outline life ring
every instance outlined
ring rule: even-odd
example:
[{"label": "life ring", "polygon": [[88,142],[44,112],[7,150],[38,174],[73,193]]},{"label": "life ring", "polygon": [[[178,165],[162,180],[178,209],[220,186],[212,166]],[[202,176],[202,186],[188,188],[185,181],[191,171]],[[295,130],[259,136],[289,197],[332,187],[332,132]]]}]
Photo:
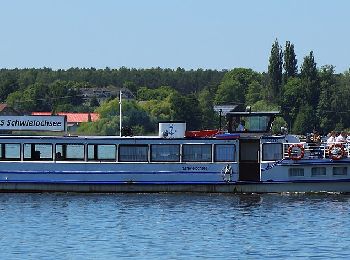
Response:
[{"label": "life ring", "polygon": [[[328,151],[329,157],[333,160],[338,160],[344,157],[345,153],[344,146],[340,143],[334,143],[336,144],[332,144],[329,148],[329,153]],[[333,152],[334,149],[336,153]]]},{"label": "life ring", "polygon": [[[288,151],[288,155],[290,159],[295,160],[299,160],[303,158],[304,156],[304,146],[301,144],[293,144],[289,146]],[[293,148],[297,147],[300,151],[299,155],[296,155],[294,151],[293,153]]]}]

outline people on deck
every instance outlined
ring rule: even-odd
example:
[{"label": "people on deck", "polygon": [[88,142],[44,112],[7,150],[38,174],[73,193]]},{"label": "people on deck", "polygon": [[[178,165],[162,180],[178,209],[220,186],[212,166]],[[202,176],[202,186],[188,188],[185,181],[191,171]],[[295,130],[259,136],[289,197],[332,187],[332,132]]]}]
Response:
[{"label": "people on deck", "polygon": [[335,141],[338,143],[341,143],[346,142],[346,133],[343,131],[337,136]]},{"label": "people on deck", "polygon": [[245,127],[245,121],[243,120],[241,120],[237,128],[236,127],[236,131],[241,131],[242,132],[246,130]]},{"label": "people on deck", "polygon": [[350,143],[350,132],[348,132],[347,135],[346,142]]},{"label": "people on deck", "polygon": [[327,136],[328,138],[327,140],[327,144],[331,144],[336,142],[336,133],[334,131],[330,132]]},{"label": "people on deck", "polygon": [[311,140],[314,144],[319,146],[321,143],[321,137],[319,133],[317,132],[319,131],[314,130],[312,136],[311,135]]}]

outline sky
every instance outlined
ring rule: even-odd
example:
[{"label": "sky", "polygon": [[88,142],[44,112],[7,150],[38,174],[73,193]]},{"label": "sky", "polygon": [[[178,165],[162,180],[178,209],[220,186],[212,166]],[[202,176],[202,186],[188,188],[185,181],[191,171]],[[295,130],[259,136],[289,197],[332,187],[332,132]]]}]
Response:
[{"label": "sky", "polygon": [[299,67],[306,55],[313,51],[317,66],[333,65],[338,73],[350,70],[350,36],[349,32],[350,16],[350,0],[244,0],[100,0],[0,0],[0,68],[38,68],[67,69],[72,67],[87,68],[119,68],[123,66],[130,68],[147,68],[158,67],[165,68],[206,69],[227,70],[239,67],[250,68],[261,73],[267,70],[272,43],[277,39],[283,48],[287,40],[294,44]]}]

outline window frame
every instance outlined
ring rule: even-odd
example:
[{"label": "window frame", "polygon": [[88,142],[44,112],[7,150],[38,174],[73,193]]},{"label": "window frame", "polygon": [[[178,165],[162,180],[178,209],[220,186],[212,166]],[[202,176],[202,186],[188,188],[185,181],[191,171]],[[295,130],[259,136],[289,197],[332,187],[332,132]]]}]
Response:
[{"label": "window frame", "polygon": [[[150,144],[150,162],[153,163],[153,162],[160,163],[177,163],[181,161],[181,145],[179,144]],[[177,156],[176,160],[154,160],[153,157],[153,147],[155,146],[176,146],[177,148],[177,152],[176,156]]]},{"label": "window frame", "polygon": [[[0,143],[1,147],[1,154],[0,161],[21,161],[22,159],[22,147],[21,143]],[[18,145],[19,147],[19,158],[13,157],[6,157],[6,145]]]},{"label": "window frame", "polygon": [[[297,168],[292,167],[288,169],[288,176],[291,177],[305,177],[305,169],[303,168],[297,167],[299,168]],[[291,172],[295,170],[295,171],[297,170],[303,173],[301,174],[303,175],[291,175]]]},{"label": "window frame", "polygon": [[[262,161],[277,161],[283,159],[283,143],[263,143],[262,146]],[[266,149],[265,146],[267,145],[279,145],[281,149],[281,151],[280,158],[275,158],[271,160],[269,157],[268,160],[265,158],[264,150]]]},{"label": "window frame", "polygon": [[[236,162],[237,160],[237,155],[236,144],[229,143],[231,144],[214,144],[214,150],[213,148],[214,152],[214,162]],[[217,157],[218,152],[217,151],[217,147],[221,147],[219,146],[233,146],[233,156],[232,160],[218,160]]]},{"label": "window frame", "polygon": [[[100,161],[107,162],[114,162],[117,160],[118,156],[118,148],[116,144],[106,144],[100,143],[96,144],[88,143],[86,146],[86,160],[90,162],[98,161],[99,163]],[[98,158],[98,150],[98,146],[114,146],[114,159],[104,158]],[[95,145],[97,148],[97,152],[94,156],[94,158],[89,158],[89,146],[93,146],[94,154],[95,153]]]},{"label": "window frame", "polygon": [[[148,144],[119,144],[118,147],[118,154],[117,159],[118,157],[118,162],[125,163],[148,163],[149,161],[149,157],[150,149]],[[122,154],[120,149],[124,147],[145,147],[147,149],[146,156],[146,160],[121,160],[121,156]]]},{"label": "window frame", "polygon": [[[334,166],[336,167],[332,167],[332,175],[335,176],[347,176],[348,174],[348,167],[346,166]],[[335,169],[342,169],[344,170],[345,168],[345,174],[335,174]]]},{"label": "window frame", "polygon": [[[55,150],[55,161],[87,161],[85,160],[86,154],[86,145],[81,143],[55,143],[54,152]],[[62,158],[60,159],[57,158],[57,146],[58,146],[61,145],[63,151],[63,146],[71,146],[75,145],[82,146],[83,148],[83,158],[70,158],[64,157],[63,158],[64,154],[62,154]],[[68,149],[66,148],[65,148],[66,150]]]},{"label": "window frame", "polygon": [[[327,171],[326,167],[311,167],[311,177],[323,176],[327,176]],[[319,174],[319,170],[321,171],[322,168],[322,174]]]},{"label": "window frame", "polygon": [[[54,144],[52,143],[23,143],[23,161],[53,161],[54,157]],[[27,145],[46,145],[51,146],[51,157],[49,158],[33,158],[33,157],[32,153],[30,158],[25,158],[25,146]]]},{"label": "window frame", "polygon": [[[187,143],[188,144],[182,144],[181,152],[182,162],[189,163],[199,162],[199,163],[203,162],[204,163],[209,163],[213,161],[213,153],[212,144],[199,144],[195,143],[191,144]],[[188,146],[206,146],[210,147],[210,154],[209,152],[210,158],[207,160],[202,160],[204,159],[198,160],[191,160],[185,159],[185,155],[186,155],[185,151],[185,147],[187,147]],[[203,153],[202,154],[203,156]]]}]

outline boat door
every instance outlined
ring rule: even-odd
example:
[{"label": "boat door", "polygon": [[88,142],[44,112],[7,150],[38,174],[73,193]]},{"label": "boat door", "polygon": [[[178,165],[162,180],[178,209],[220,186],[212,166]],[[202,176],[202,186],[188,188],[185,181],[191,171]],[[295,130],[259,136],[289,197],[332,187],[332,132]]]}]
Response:
[{"label": "boat door", "polygon": [[240,139],[239,144],[239,180],[242,181],[260,181],[260,162],[259,158],[260,140],[258,139]]}]

